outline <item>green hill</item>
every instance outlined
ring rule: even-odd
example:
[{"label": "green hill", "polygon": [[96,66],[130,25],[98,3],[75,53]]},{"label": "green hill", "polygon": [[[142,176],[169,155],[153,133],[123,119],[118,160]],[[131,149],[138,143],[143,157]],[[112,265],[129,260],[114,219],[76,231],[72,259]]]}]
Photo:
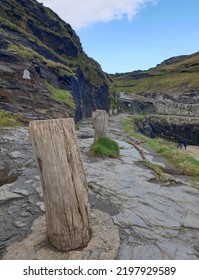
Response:
[{"label": "green hill", "polygon": [[165,94],[166,93],[184,93],[192,91],[199,89],[199,52],[189,55],[185,55],[171,58],[166,60],[159,64],[155,67],[145,71],[135,71],[131,72],[112,75],[110,76],[114,79],[116,86],[118,92],[125,92],[138,94],[149,93]]}]

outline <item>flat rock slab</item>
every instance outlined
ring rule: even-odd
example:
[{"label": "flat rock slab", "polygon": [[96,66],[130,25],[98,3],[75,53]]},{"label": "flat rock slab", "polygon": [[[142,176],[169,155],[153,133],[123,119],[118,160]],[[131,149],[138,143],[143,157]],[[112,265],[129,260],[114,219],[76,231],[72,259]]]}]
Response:
[{"label": "flat rock slab", "polygon": [[9,200],[18,198],[23,197],[20,194],[14,193],[10,190],[10,186],[13,184],[7,184],[3,186],[2,186],[0,190],[0,203],[2,203]]},{"label": "flat rock slab", "polygon": [[119,232],[117,228],[113,223],[111,217],[106,213],[102,212],[98,210],[93,210],[90,214],[90,226],[92,233],[92,237],[87,246],[81,250],[77,250],[66,252],[61,252],[52,247],[46,240],[46,231],[45,218],[46,217],[42,216],[36,219],[33,224],[31,229],[32,231],[24,240],[20,242],[16,242],[9,246],[3,256],[4,261],[5,260],[60,260],[69,259],[73,260],[77,259],[90,260],[100,259],[102,260],[109,259],[111,260],[116,258],[120,244]]}]

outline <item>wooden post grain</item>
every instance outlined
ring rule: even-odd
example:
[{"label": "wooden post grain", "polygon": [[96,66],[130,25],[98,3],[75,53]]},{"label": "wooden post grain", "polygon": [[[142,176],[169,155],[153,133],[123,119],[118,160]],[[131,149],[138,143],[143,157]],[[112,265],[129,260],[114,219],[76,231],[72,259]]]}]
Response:
[{"label": "wooden post grain", "polygon": [[30,122],[29,128],[29,132],[36,158],[42,185],[44,196],[46,219],[46,223],[47,237],[50,243],[58,249],[64,251],[66,251],[83,247],[87,244],[90,238],[89,229],[88,206],[88,187],[85,175],[75,132],[75,125],[73,119],[69,119],[44,120],[34,121]]},{"label": "wooden post grain", "polygon": [[101,110],[97,109],[97,110],[93,112],[92,116],[92,120],[94,129],[94,141],[98,140],[99,138],[106,137],[108,124],[108,116],[105,110]]}]

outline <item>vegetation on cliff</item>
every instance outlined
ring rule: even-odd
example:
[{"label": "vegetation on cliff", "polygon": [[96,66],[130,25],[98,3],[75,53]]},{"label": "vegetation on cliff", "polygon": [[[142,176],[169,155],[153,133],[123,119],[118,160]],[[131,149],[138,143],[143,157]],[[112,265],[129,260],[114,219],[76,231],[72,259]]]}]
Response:
[{"label": "vegetation on cliff", "polygon": [[[52,90],[49,90],[49,83],[55,88],[67,92],[73,99],[70,104],[66,102],[70,107],[70,115],[76,106],[75,116],[77,120],[91,115],[93,104],[97,107],[108,111],[112,94],[110,87],[112,82],[108,75],[103,72],[99,64],[91,58],[88,57],[83,50],[79,38],[69,24],[66,23],[50,9],[45,7],[40,3],[35,0],[2,0],[0,3],[0,51],[20,57],[22,61],[30,66],[37,84],[43,84],[43,86],[50,94],[53,99],[62,102],[62,98],[52,95]],[[43,83],[44,79],[47,83]]]},{"label": "vegetation on cliff", "polygon": [[10,126],[8,127],[12,126],[16,126],[21,124],[11,112],[1,111],[0,109],[0,127],[5,127]]},{"label": "vegetation on cliff", "polygon": [[119,92],[138,93],[136,94],[145,93],[157,93],[161,94],[164,93],[189,92],[192,90],[197,90],[199,87],[199,81],[198,77],[199,73],[199,52],[198,52],[191,55],[187,55],[176,57],[171,58],[164,61],[160,64],[155,67],[145,71],[135,71],[127,73],[112,75],[116,85],[117,91]]},{"label": "vegetation on cliff", "polygon": [[74,102],[71,94],[70,91],[58,89],[53,86],[46,81],[44,81],[44,82],[46,86],[46,87],[51,94],[50,96],[54,99],[58,101],[66,103],[70,107],[73,109],[75,109],[75,104]]}]

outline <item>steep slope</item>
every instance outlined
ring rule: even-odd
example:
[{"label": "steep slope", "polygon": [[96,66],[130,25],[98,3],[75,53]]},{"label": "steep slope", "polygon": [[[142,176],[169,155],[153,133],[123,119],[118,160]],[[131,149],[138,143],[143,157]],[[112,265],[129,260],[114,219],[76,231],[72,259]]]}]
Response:
[{"label": "steep slope", "polygon": [[102,71],[100,65],[84,53],[79,39],[69,24],[60,19],[53,11],[34,0],[1,0],[0,5],[0,109],[7,110],[18,113],[18,117],[24,120],[28,119],[37,118],[63,117],[72,116],[77,120],[91,115],[93,106],[109,110],[110,90],[109,86],[111,82],[109,76]]}]

